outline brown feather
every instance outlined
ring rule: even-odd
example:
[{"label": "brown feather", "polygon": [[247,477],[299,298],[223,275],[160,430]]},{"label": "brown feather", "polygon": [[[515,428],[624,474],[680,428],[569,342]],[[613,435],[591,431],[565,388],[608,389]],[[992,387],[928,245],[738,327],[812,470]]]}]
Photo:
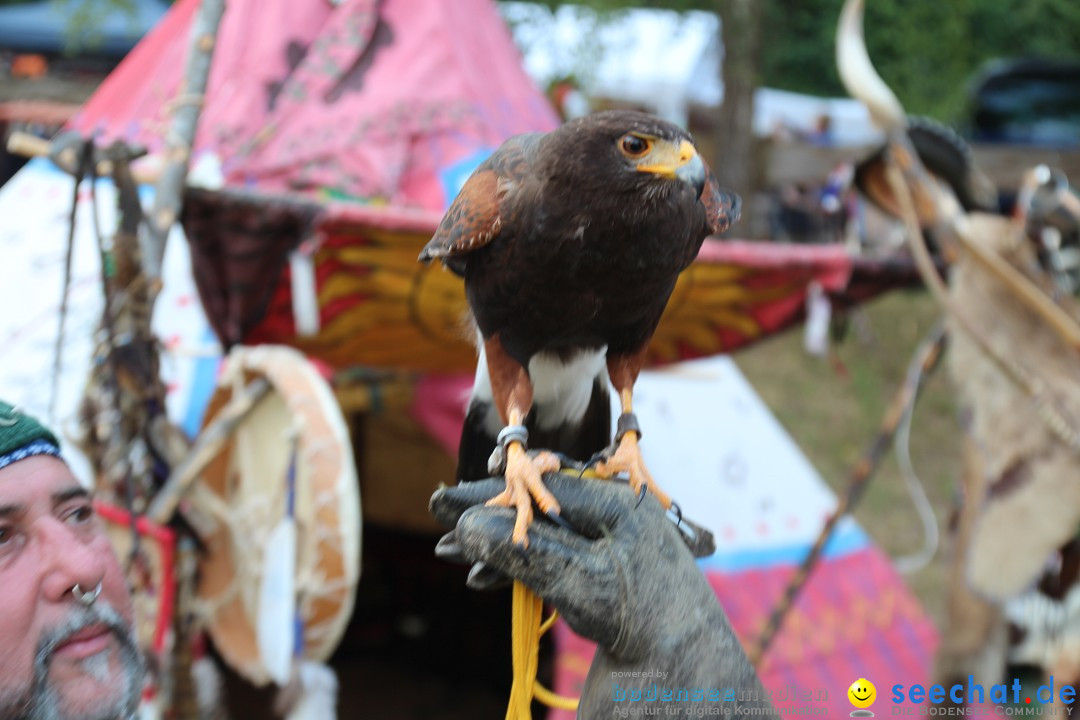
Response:
[{"label": "brown feather", "polygon": [[[538,134],[526,134],[509,139],[478,168],[465,184],[449,208],[434,236],[424,248],[418,259],[424,262],[437,258],[445,259],[462,256],[475,251],[491,243],[499,234],[503,226],[503,201],[508,192],[530,177],[533,171],[533,163],[542,136]],[[448,262],[450,268],[461,274],[460,263]]]},{"label": "brown feather", "polygon": [[420,254],[419,260],[424,261],[464,254],[488,244],[497,235],[501,225],[499,214],[498,197],[499,178],[493,170],[477,171],[470,177],[446,213],[436,233]]}]

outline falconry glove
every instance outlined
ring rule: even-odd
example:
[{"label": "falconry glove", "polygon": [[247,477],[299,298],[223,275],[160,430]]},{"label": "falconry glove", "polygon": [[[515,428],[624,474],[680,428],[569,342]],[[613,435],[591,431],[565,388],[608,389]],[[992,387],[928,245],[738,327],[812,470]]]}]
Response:
[{"label": "falconry glove", "polygon": [[530,545],[525,551],[510,538],[515,516],[513,509],[482,505],[504,489],[502,480],[472,482],[438,490],[431,499],[431,511],[438,520],[456,528],[441,539],[436,551],[441,557],[475,563],[467,584],[478,589],[492,587],[508,577],[524,583],[560,613],[575,632],[599,644],[583,691],[578,717],[609,717],[622,692],[631,698],[636,687],[647,700],[650,688],[677,690],[703,689],[702,697],[664,705],[689,707],[720,703],[708,700],[708,689],[734,688],[737,696],[759,698],[743,704],[767,706],[759,681],[712,590],[693,557],[708,554],[714,551],[711,534],[683,519],[674,520],[650,494],[640,499],[624,482],[583,479],[562,474],[546,476],[545,482],[559,502],[566,528],[544,520],[530,526]]}]

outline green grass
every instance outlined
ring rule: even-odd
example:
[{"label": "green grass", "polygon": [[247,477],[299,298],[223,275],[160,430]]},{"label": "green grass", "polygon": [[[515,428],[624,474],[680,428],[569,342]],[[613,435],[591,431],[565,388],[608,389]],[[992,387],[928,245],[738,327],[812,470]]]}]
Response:
[{"label": "green grass", "polygon": [[[834,359],[811,358],[803,351],[801,327],[736,354],[734,360],[831,487],[840,494],[846,489],[853,466],[876,436],[888,405],[902,382],[914,351],[942,314],[931,297],[922,291],[895,292],[868,305],[854,315],[845,338],[834,345]],[[911,438],[911,457],[916,470],[935,509],[943,535],[960,475],[960,434],[954,393],[946,371],[947,356],[925,383],[916,407]],[[922,526],[901,476],[891,445],[854,514],[859,523],[892,558],[917,551],[922,544]],[[906,579],[939,626],[943,618],[945,578],[942,546],[933,562],[923,570],[908,575]]]}]

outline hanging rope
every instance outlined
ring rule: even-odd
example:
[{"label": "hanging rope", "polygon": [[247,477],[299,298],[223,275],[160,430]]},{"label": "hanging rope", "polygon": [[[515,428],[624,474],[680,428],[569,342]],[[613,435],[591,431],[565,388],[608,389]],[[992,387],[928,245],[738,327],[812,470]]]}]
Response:
[{"label": "hanging rope", "polygon": [[[121,363],[117,356],[117,341],[116,322],[118,310],[123,307],[126,288],[117,288],[115,280],[116,259],[112,240],[107,240],[102,229],[98,206],[97,187],[98,178],[97,165],[93,160],[95,146],[92,139],[87,139],[84,147],[89,148],[86,157],[86,173],[89,177],[90,204],[92,227],[98,251],[100,267],[100,279],[103,296],[103,305],[101,325],[105,335],[105,340],[102,359],[104,375],[101,379],[102,389],[109,399],[110,409],[116,420],[124,417],[120,377]],[[132,464],[125,461],[123,477],[119,479],[123,488],[123,506],[129,515],[129,528],[131,547],[124,570],[134,569],[143,582],[148,584],[151,573],[147,559],[142,551],[142,540],[137,528],[138,513],[136,509],[136,480]],[[114,182],[121,198],[127,189],[120,180],[122,174],[127,172],[127,158],[115,157],[111,163]]]},{"label": "hanging rope", "polygon": [[[566,710],[577,711],[579,699],[561,696],[544,687],[537,679],[540,638],[552,627],[558,615],[554,612],[547,620],[543,620],[543,601],[522,583],[514,581],[512,595],[512,648],[513,678],[510,697],[505,720],[531,720],[531,704],[534,699],[549,707]],[[589,470],[582,470],[582,477],[599,477]]]},{"label": "hanging rope", "polygon": [[[940,533],[937,517],[922,482],[915,471],[910,450],[911,429],[916,405],[913,401],[905,410],[894,440],[894,450],[900,470],[913,504],[923,526],[924,538],[923,545],[918,552],[894,559],[894,564],[898,571],[904,574],[914,573],[926,567],[936,555],[940,542]],[[920,385],[925,368],[916,355],[909,365],[906,377],[907,384]]]},{"label": "hanging rope", "polygon": [[59,327],[55,346],[51,393],[48,412],[49,423],[56,424],[56,404],[59,393],[59,382],[62,370],[62,361],[71,278],[74,241],[77,224],[77,215],[80,186],[89,166],[93,165],[93,144],[88,142],[83,145],[75,171],[65,257],[65,262],[61,301],[59,313]]}]

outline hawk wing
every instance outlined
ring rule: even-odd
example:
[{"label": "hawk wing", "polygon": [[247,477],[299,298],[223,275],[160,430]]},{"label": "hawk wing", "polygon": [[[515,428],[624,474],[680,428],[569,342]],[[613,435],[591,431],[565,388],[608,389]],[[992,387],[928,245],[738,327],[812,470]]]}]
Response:
[{"label": "hawk wing", "polygon": [[464,271],[462,256],[490,244],[500,233],[508,221],[501,206],[504,196],[529,178],[543,137],[543,133],[533,133],[514,137],[507,141],[471,175],[449,208],[433,237],[420,253],[418,260],[425,263],[439,257],[455,273],[462,275]]}]

